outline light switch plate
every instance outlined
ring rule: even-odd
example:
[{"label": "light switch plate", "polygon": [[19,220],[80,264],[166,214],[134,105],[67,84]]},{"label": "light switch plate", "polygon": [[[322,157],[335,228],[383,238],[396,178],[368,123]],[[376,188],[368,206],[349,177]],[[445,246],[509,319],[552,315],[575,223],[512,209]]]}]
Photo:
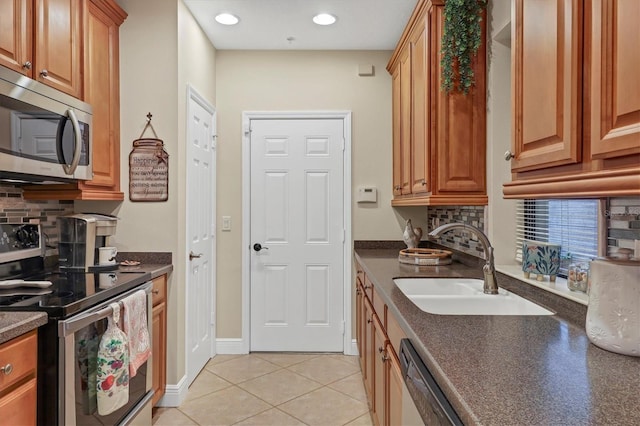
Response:
[{"label": "light switch plate", "polygon": [[223,216],[222,219],[222,231],[230,231],[231,229],[231,217],[229,216]]}]

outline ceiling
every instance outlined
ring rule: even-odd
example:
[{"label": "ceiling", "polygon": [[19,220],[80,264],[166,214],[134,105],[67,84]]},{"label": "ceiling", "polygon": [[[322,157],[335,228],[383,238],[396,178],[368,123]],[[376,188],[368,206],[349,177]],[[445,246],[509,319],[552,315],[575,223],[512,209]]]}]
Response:
[{"label": "ceiling", "polygon": [[[216,48],[223,50],[393,50],[418,0],[184,0],[185,3]],[[214,19],[215,15],[222,12],[232,13],[241,20],[235,27],[218,24]],[[337,17],[337,22],[330,26],[320,26],[312,23],[312,17],[320,12],[329,13]]]}]

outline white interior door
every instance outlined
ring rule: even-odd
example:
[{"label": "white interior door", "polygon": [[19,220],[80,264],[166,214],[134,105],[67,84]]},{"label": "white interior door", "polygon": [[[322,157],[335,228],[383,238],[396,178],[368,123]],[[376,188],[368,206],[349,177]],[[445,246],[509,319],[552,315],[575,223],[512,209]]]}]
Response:
[{"label": "white interior door", "polygon": [[251,177],[251,212],[250,216],[251,252],[250,291],[251,351],[343,351],[344,313],[343,275],[344,231],[343,187],[344,173],[344,121],[340,119],[320,119],[255,119],[250,122]]},{"label": "white interior door", "polygon": [[189,385],[214,354],[215,330],[215,196],[215,115],[212,107],[190,87],[188,97],[187,154],[188,159],[187,176],[187,222],[188,277],[186,301],[187,325],[187,369]]}]

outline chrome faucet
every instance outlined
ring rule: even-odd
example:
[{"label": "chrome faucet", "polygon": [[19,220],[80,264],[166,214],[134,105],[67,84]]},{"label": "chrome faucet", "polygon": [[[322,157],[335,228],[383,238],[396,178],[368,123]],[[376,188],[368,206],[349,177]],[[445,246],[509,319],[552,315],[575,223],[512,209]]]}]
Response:
[{"label": "chrome faucet", "polygon": [[462,223],[450,223],[438,227],[429,233],[429,236],[433,238],[438,238],[441,234],[454,229],[460,229],[474,233],[478,238],[483,247],[486,262],[483,267],[484,281],[484,285],[483,290],[485,294],[498,294],[498,289],[495,268],[493,249],[487,236],[479,229],[473,226]]}]

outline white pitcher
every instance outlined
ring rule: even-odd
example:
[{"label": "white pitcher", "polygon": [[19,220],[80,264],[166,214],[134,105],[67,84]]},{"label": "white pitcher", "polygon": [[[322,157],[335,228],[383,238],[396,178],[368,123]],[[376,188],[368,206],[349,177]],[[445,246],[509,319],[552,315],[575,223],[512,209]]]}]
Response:
[{"label": "white pitcher", "polygon": [[590,279],[589,302],[586,320],[586,332],[591,342],[604,349],[625,355],[640,356],[640,262],[614,259],[595,259],[590,262]]}]

